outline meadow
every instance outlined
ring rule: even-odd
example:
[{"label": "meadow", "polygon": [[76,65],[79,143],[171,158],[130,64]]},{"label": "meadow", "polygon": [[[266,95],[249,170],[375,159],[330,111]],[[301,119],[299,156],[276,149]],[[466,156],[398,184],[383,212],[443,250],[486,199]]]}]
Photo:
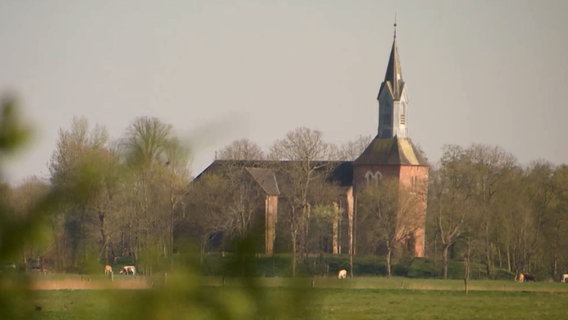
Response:
[{"label": "meadow", "polygon": [[[447,280],[369,277],[341,280],[330,278],[303,278],[299,279],[273,278],[191,278],[176,278],[171,277],[168,284],[148,289],[110,289],[106,288],[74,290],[33,290],[34,306],[40,309],[32,313],[39,319],[255,319],[564,319],[568,318],[568,284],[550,282],[520,283],[498,280],[470,281],[468,294],[464,293],[464,282],[459,280]],[[126,277],[117,277],[114,282],[135,281]],[[103,280],[93,278],[92,283]]]}]

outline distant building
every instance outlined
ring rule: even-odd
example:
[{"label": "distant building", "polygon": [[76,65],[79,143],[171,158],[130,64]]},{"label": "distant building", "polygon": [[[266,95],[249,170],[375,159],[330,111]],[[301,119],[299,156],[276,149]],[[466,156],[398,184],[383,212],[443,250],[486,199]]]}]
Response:
[{"label": "distant building", "polygon": [[[378,131],[376,136],[362,154],[355,161],[321,161],[317,162],[326,170],[327,181],[336,185],[339,191],[336,203],[342,214],[329,228],[329,234],[324,240],[330,242],[326,249],[332,254],[349,253],[357,253],[355,234],[357,192],[374,180],[387,177],[398,179],[400,184],[412,188],[426,196],[429,167],[427,162],[408,136],[408,103],[407,90],[402,74],[395,34],[385,76],[378,93]],[[293,166],[294,162],[216,160],[199,175],[196,179],[213,174],[225,175],[228,167],[232,170],[241,170],[247,178],[255,183],[264,196],[257,218],[263,221],[264,245],[259,251],[269,254],[273,254],[275,241],[280,235],[276,233],[278,216],[287,213],[279,213],[279,199],[287,197],[279,187],[279,182],[284,178],[285,169]],[[415,218],[413,230],[408,236],[407,248],[412,251],[415,257],[424,257],[425,238],[426,197],[424,196],[415,209]]]}]

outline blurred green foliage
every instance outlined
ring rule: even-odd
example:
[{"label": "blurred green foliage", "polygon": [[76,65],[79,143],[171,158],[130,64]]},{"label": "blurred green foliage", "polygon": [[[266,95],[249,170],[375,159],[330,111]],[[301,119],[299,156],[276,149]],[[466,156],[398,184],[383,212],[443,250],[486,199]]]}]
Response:
[{"label": "blurred green foliage", "polygon": [[14,97],[9,96],[7,97],[3,97],[0,103],[0,159],[6,155],[17,150],[24,143],[29,140],[30,130],[27,126],[26,127],[20,118],[16,101]]},{"label": "blurred green foliage", "polygon": [[[25,275],[18,272],[17,257],[24,246],[42,236],[45,223],[45,215],[49,210],[51,204],[49,199],[42,199],[38,205],[25,216],[18,215],[15,209],[9,205],[7,195],[9,188],[1,182],[0,187],[0,313],[3,319],[22,318],[29,318],[34,308],[26,303],[31,294],[28,289],[29,280]],[[0,103],[0,174],[5,158],[19,149],[18,148],[29,139],[30,130],[21,122],[16,101],[13,97],[4,97]],[[4,180],[0,176],[0,181]]]}]

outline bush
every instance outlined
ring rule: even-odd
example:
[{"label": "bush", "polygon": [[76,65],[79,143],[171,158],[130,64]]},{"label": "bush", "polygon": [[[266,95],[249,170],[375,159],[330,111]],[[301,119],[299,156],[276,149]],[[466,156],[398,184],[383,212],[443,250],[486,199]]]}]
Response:
[{"label": "bush", "polygon": [[406,276],[410,278],[431,278],[439,276],[434,269],[434,265],[430,260],[423,258],[415,258],[411,263],[408,270]]}]

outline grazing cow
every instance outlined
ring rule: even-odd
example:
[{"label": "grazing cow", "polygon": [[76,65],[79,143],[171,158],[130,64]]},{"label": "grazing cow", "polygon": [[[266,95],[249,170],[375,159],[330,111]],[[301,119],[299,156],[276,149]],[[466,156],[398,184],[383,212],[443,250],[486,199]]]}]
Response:
[{"label": "grazing cow", "polygon": [[566,281],[568,278],[568,274],[563,274],[561,278],[561,282],[564,283],[566,283]]},{"label": "grazing cow", "polygon": [[345,279],[347,276],[347,270],[343,269],[339,271],[338,275],[338,279]]},{"label": "grazing cow", "polygon": [[535,276],[527,273],[524,273],[524,276],[525,282],[532,281],[536,281],[536,280]]},{"label": "grazing cow", "polygon": [[110,265],[106,265],[105,268],[105,275],[108,275],[113,273],[112,267]]},{"label": "grazing cow", "polygon": [[123,266],[120,272],[120,274],[124,274],[129,275],[129,274],[134,275],[136,274],[136,270],[135,266]]},{"label": "grazing cow", "polygon": [[526,273],[520,272],[517,278],[518,283],[519,282],[523,282],[536,281],[536,280],[535,276],[528,273]]}]

